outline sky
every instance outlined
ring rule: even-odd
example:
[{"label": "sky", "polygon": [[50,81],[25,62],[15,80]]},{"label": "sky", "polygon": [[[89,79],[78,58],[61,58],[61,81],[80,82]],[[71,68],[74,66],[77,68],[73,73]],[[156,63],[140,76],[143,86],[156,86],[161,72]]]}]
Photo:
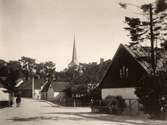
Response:
[{"label": "sky", "polygon": [[125,10],[121,8],[118,4],[120,2],[125,2],[137,5],[140,5],[144,3],[148,3],[153,0],[0,0],[0,59],[3,59],[7,61],[12,60],[17,60],[24,56],[34,58],[38,62],[52,61],[56,64],[56,68],[58,71],[62,70],[67,67],[71,60],[72,56],[72,52],[74,37],[75,32],[76,47],[77,51],[78,61],[82,63],[99,62],[100,58],[111,59],[115,53],[120,43],[127,44],[130,40],[127,35],[128,33],[123,29],[126,25],[124,22],[124,16],[135,16],[139,14],[139,9],[132,6]]}]

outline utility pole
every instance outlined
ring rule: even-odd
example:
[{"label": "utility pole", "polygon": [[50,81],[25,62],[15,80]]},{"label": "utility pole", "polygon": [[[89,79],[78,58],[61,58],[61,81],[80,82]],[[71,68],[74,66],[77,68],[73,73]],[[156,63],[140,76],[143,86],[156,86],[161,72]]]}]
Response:
[{"label": "utility pole", "polygon": [[155,75],[155,68],[156,70],[155,60],[154,47],[154,39],[153,26],[153,13],[152,9],[153,11],[152,4],[150,4],[149,8],[150,6],[150,35],[151,49],[151,62],[153,70],[153,75]]}]

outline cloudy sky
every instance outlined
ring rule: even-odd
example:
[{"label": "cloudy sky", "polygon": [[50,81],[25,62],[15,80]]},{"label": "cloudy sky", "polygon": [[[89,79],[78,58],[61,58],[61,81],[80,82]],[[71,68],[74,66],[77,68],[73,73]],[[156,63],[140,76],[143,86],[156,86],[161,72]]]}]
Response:
[{"label": "cloudy sky", "polygon": [[76,37],[76,41],[77,53],[79,62],[87,63],[90,62],[98,62],[101,57],[105,59],[112,59],[113,56],[117,48],[120,43],[126,44],[129,40],[127,33],[123,28],[125,25],[123,21],[125,16],[133,16],[138,14],[140,12],[134,7],[130,7],[125,10],[121,8],[118,4],[120,2],[126,2],[131,3],[136,5],[140,5],[145,2],[150,2],[150,0],[0,0],[0,58],[7,60],[13,60],[18,59],[23,56],[31,57],[35,59],[39,62],[42,62],[50,60],[56,63],[57,70],[61,70],[65,68],[71,60],[72,52],[72,48],[74,36],[74,32]]}]

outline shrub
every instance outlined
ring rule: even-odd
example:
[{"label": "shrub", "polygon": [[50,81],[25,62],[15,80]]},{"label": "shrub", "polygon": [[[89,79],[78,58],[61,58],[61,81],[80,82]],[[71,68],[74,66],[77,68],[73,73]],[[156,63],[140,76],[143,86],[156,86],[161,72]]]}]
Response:
[{"label": "shrub", "polygon": [[167,83],[167,78],[166,74],[162,74],[158,76],[155,76],[149,75],[140,80],[140,86],[137,87],[135,93],[139,98],[139,102],[143,105],[143,109],[144,113],[149,114],[151,118],[158,119],[161,117],[166,110],[167,109],[166,104],[167,106],[167,86],[166,81]]},{"label": "shrub", "polygon": [[121,114],[124,110],[126,108],[126,104],[124,99],[120,96],[107,96],[104,101],[106,105],[106,106],[108,109],[108,113],[117,114]]}]

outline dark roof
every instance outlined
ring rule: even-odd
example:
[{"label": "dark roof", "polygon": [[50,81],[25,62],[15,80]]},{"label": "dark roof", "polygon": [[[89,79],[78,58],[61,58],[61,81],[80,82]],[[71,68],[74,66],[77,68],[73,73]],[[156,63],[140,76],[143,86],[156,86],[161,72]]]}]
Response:
[{"label": "dark roof", "polygon": [[[130,47],[126,45],[124,45],[120,44],[126,48],[126,49],[137,61],[147,72],[149,75],[152,71],[151,60],[151,48],[149,47],[145,47],[138,45],[132,46]],[[155,48],[155,53],[156,67],[156,71],[160,71],[165,70],[163,66],[164,66],[163,64],[167,62],[167,53],[164,49],[160,48]]]},{"label": "dark roof", "polygon": [[[137,45],[133,46],[129,46],[121,44],[120,44],[119,48],[118,48],[116,53],[113,58],[112,61],[109,66],[105,73],[105,74],[102,79],[100,83],[100,84],[99,88],[103,83],[105,80],[106,82],[106,78],[112,77],[114,76],[108,76],[111,75],[110,72],[111,68],[115,68],[112,65],[114,61],[117,57],[120,57],[120,50],[125,50],[141,68],[145,73],[150,74],[152,73],[151,59],[150,57],[151,53],[150,55],[151,50],[150,47],[144,47]],[[158,48],[155,54],[158,55],[156,60],[157,64],[156,71],[160,71],[164,70],[163,64],[166,62],[167,62],[167,51],[166,53],[163,49],[159,48],[159,50]],[[105,82],[104,84],[106,84]]]},{"label": "dark roof", "polygon": [[[29,80],[23,80],[25,81],[21,84],[19,88],[22,89],[32,89],[32,80],[31,79]],[[44,83],[44,81],[40,79],[35,79],[34,82],[34,88],[37,89],[41,89],[41,87]]]},{"label": "dark roof", "polygon": [[51,82],[50,81],[46,81],[44,84],[42,89],[41,92],[48,92],[49,88],[51,84]]},{"label": "dark roof", "polygon": [[57,81],[53,81],[52,84],[52,86],[55,92],[62,92],[70,88],[70,83],[69,82]]},{"label": "dark roof", "polygon": [[146,47],[138,46],[136,46],[138,45],[129,47],[126,45],[121,44],[120,46],[124,47],[129,53],[130,54],[131,54],[134,59],[144,68],[147,72],[148,73],[150,74],[152,71],[152,67],[150,61],[150,49]]}]

